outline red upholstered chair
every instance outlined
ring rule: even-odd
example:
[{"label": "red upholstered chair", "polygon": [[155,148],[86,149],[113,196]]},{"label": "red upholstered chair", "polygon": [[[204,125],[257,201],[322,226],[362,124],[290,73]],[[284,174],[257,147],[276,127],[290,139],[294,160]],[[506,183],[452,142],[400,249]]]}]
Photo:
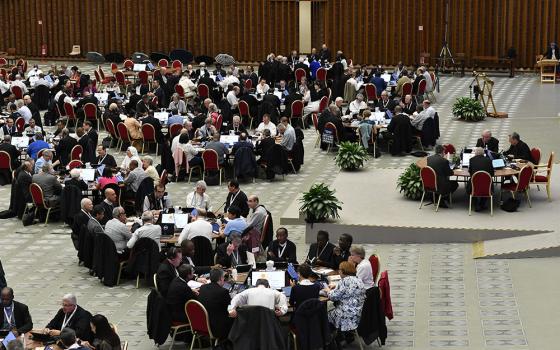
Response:
[{"label": "red upholstered chair", "polygon": [[112,139],[118,139],[118,135],[115,127],[112,120],[110,119],[106,119],[105,124],[106,131],[108,132]]},{"label": "red upholstered chair", "polygon": [[2,57],[0,57],[0,66],[2,66],[7,65],[7,61],[6,58]]},{"label": "red upholstered chair", "polygon": [[490,198],[491,216],[493,216],[493,205],[492,182],[492,177],[488,172],[484,171],[477,171],[472,175],[471,180],[471,193],[469,197],[469,215],[471,215],[472,209],[472,201],[473,197],[483,197]]},{"label": "red upholstered chair", "polygon": [[372,270],[373,280],[377,283],[381,268],[381,264],[379,256],[375,254],[372,254],[368,259],[372,268]]},{"label": "red upholstered chair", "polygon": [[316,72],[316,79],[319,81],[326,81],[327,74],[327,70],[323,67],[320,67]]},{"label": "red upholstered chair", "polygon": [[71,170],[75,168],[80,168],[84,165],[83,164],[80,160],[71,160],[68,165],[68,169]]},{"label": "red upholstered chair", "polygon": [[66,127],[68,127],[69,122],[72,121],[77,125],[77,119],[74,107],[71,103],[65,102],[64,104],[64,108],[67,119],[66,123]]},{"label": "red upholstered chair", "polygon": [[515,197],[515,193],[522,192],[525,194],[529,207],[532,207],[530,199],[529,191],[531,179],[533,176],[533,166],[528,164],[521,169],[518,175],[518,179],[517,183],[512,183],[502,184],[501,188],[501,192],[509,191],[514,199]]},{"label": "red upholstered chair", "polygon": [[159,104],[159,100],[157,96],[153,96],[151,100],[150,99],[149,103],[152,107],[157,109]]},{"label": "red upholstered chair", "polygon": [[142,124],[141,129],[143,137],[142,144],[142,154],[144,154],[144,148],[146,143],[148,143],[148,149],[149,147],[149,143],[155,143],[156,147],[156,156],[158,152],[158,144],[156,140],[155,131],[155,129],[153,125],[149,124]]},{"label": "red upholstered chair", "polygon": [[13,170],[11,164],[11,158],[10,154],[5,151],[0,151],[0,170],[8,170],[11,175]]},{"label": "red upholstered chair", "polygon": [[161,174],[160,177],[160,184],[165,185],[169,182],[168,177],[168,173],[166,169],[164,169]]},{"label": "red upholstered chair", "polygon": [[249,129],[252,129],[253,118],[250,113],[249,104],[245,101],[241,100],[238,104],[239,112],[241,119],[248,119],[249,121]]},{"label": "red upholstered chair", "polygon": [[[183,334],[187,333],[192,332],[190,328],[190,324],[191,323],[187,322],[186,323],[177,321],[172,321],[170,331],[172,338],[171,343],[169,349],[173,349],[174,342],[177,335]],[[185,306],[185,313],[186,311],[186,304]]]},{"label": "red upholstered chair", "polygon": [[117,146],[117,150],[119,150],[122,148],[123,144],[130,144],[132,140],[131,139],[128,130],[123,122],[119,122],[117,126],[118,141]]},{"label": "red upholstered chair", "polygon": [[406,95],[411,95],[413,90],[413,87],[412,83],[408,82],[402,85],[402,100],[403,102]]},{"label": "red upholstered chair", "polygon": [[219,164],[219,160],[218,155],[216,151],[212,149],[207,149],[202,153],[203,165],[203,171],[202,178],[203,182],[206,171],[219,171],[219,184],[221,187],[222,180],[223,168]]},{"label": "red upholstered chair", "polygon": [[149,77],[148,72],[144,71],[140,71],[139,73],[138,71],[138,79],[140,83],[140,84],[149,86]]},{"label": "red upholstered chair", "polygon": [[15,86],[11,86],[10,91],[15,95],[16,99],[23,99],[23,91],[20,86],[13,85]]},{"label": "red upholstered chair", "polygon": [[304,69],[300,68],[298,68],[297,70],[296,68],[294,75],[295,73],[295,78],[297,83],[299,83],[301,80],[301,78],[306,76],[306,71]]},{"label": "red upholstered chair", "polygon": [[72,148],[71,152],[70,157],[71,160],[80,160],[83,153],[83,147],[80,145],[76,145]]},{"label": "red upholstered chair", "polygon": [[455,154],[456,152],[456,150],[453,144],[452,144],[447,143],[443,145],[444,154]]},{"label": "red upholstered chair", "polygon": [[97,129],[99,132],[99,123],[96,105],[92,103],[88,103],[84,105],[83,109],[85,116],[85,118],[93,123],[97,123]]},{"label": "red upholstered chair", "polygon": [[42,157],[43,152],[47,150],[48,150],[48,148],[44,148],[40,150],[37,154],[37,159]]},{"label": "red upholstered chair", "polygon": [[119,85],[125,89],[125,92],[127,92],[128,88],[131,84],[131,81],[125,79],[124,73],[122,71],[118,71],[114,73],[115,77],[116,80]]},{"label": "red upholstered chair", "polygon": [[323,96],[320,101],[319,108],[319,113],[322,113],[328,106],[329,99],[328,96]]},{"label": "red upholstered chair", "polygon": [[173,70],[177,70],[182,71],[183,69],[183,64],[182,62],[178,60],[174,60],[172,63],[172,66]]},{"label": "red upholstered chair", "polygon": [[169,63],[167,59],[163,59],[163,58],[158,61],[158,67],[163,67],[167,68],[169,65]]},{"label": "red upholstered chair", "polygon": [[131,60],[130,59],[126,59],[123,64],[123,69],[126,70],[133,70],[134,66],[134,62]]},{"label": "red upholstered chair", "polygon": [[182,124],[174,123],[176,124],[172,124],[169,128],[169,132],[171,139],[172,139],[178,135],[183,127],[183,125]]},{"label": "red upholstered chair", "polygon": [[312,113],[312,120],[314,127],[316,131],[317,136],[316,141],[314,147],[315,148],[320,144],[321,138],[321,137],[320,133],[318,129],[318,118],[317,113]]},{"label": "red upholstered chair", "polygon": [[[434,204],[436,202],[435,210],[436,212],[439,210],[439,206],[441,201],[442,195],[438,193],[437,179],[436,174],[433,168],[428,166],[421,168],[420,172],[421,182],[422,180],[423,193],[422,195],[419,209],[422,209],[423,203],[426,193],[432,192],[432,199]],[[436,195],[439,195],[437,202],[436,201]],[[449,197],[451,205],[451,194]]]},{"label": "red upholstered chair", "polygon": [[184,89],[180,84],[176,84],[174,87],[175,92],[178,94],[181,99],[183,99],[185,98],[185,94]]},{"label": "red upholstered chair", "polygon": [[246,79],[244,82],[244,86],[246,90],[250,90],[249,91],[253,89],[253,83],[251,79]]},{"label": "red upholstered chair", "polygon": [[214,125],[217,131],[220,132],[223,125],[223,116],[220,114],[219,114],[215,121]]},{"label": "red upholstered chair", "polygon": [[112,77],[106,77],[102,68],[100,67],[102,66],[98,66],[98,71],[101,78],[101,82],[102,84],[106,84],[112,81]]},{"label": "red upholstered chair", "polygon": [[[427,84],[425,79],[421,79],[418,86],[418,90],[416,94],[415,96],[414,94],[417,104],[420,103],[421,103],[424,98],[426,88],[426,84]],[[421,100],[418,99],[420,98]]]},{"label": "red upholstered chair", "polygon": [[328,145],[327,152],[329,152],[331,147],[331,146],[339,144],[338,131],[335,125],[331,122],[327,122],[324,127],[324,133],[327,132],[327,134],[330,130],[330,132],[333,136],[333,142]]},{"label": "red upholstered chair", "polygon": [[51,211],[56,211],[60,209],[60,207],[52,207],[47,204],[44,197],[43,192],[40,186],[35,183],[31,183],[29,189],[33,203],[35,207],[35,217],[37,217],[37,213],[38,209],[45,209],[47,212],[45,222],[47,225]]},{"label": "red upholstered chair", "polygon": [[213,346],[217,345],[218,340],[213,334],[209,324],[209,318],[208,313],[204,306],[199,302],[195,300],[189,300],[186,304],[185,309],[190,325],[193,335],[192,342],[190,348],[192,350],[194,342],[197,338],[200,342],[200,337],[205,337],[209,338],[211,343],[214,342]]},{"label": "red upholstered chair", "polygon": [[[530,184],[536,184],[538,189],[540,190],[539,185],[546,185],[547,195],[549,202],[551,199],[551,194],[550,190],[551,182],[551,175],[552,169],[554,162],[555,153],[551,151],[547,164],[539,164],[535,166],[535,170]],[[547,175],[541,175],[545,173]]]},{"label": "red upholstered chair", "polygon": [[530,151],[532,159],[534,164],[539,164],[541,159],[541,149],[537,147],[535,147],[530,150]]},{"label": "red upholstered chair", "polygon": [[203,99],[208,98],[209,96],[209,89],[207,85],[205,84],[199,84],[197,87],[197,92],[200,98]]},{"label": "red upholstered chair", "polygon": [[119,69],[117,64],[113,62],[112,64],[111,62],[111,71],[114,76],[115,74]]},{"label": "red upholstered chair", "polygon": [[25,127],[25,121],[23,117],[18,117],[15,122],[16,128],[19,133],[22,133],[24,131]]},{"label": "red upholstered chair", "polygon": [[364,89],[366,94],[366,96],[368,103],[375,103],[377,100],[377,93],[376,86],[372,84],[369,83],[364,85]]},{"label": "red upholstered chair", "polygon": [[296,100],[292,102],[290,111],[291,111],[289,119],[289,123],[291,124],[293,123],[293,119],[300,119],[302,122],[302,126],[305,126],[303,118],[304,103],[300,100]]}]

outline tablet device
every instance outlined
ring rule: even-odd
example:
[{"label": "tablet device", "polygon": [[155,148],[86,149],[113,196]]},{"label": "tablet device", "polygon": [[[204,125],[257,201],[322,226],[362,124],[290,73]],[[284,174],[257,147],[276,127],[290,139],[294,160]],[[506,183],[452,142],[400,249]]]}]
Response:
[{"label": "tablet device", "polygon": [[500,169],[505,167],[506,165],[503,159],[499,158],[497,159],[493,159],[492,161],[492,165],[494,169]]}]

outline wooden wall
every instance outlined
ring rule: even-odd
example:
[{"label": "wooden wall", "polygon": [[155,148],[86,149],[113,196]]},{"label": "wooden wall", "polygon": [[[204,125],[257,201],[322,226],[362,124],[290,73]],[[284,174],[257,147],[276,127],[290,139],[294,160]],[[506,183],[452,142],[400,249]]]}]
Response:
[{"label": "wooden wall", "polygon": [[[66,57],[73,44],[80,44],[83,52],[96,51],[103,53],[119,51],[126,55],[136,51],[146,52],[159,51],[167,52],[174,48],[186,48],[196,55],[206,54],[212,56],[222,52],[232,54],[238,61],[263,60],[267,53],[287,54],[298,47],[298,2],[291,0],[15,0],[3,0],[0,29],[3,36],[0,50],[6,51],[8,47],[15,47],[19,55],[39,56],[42,39],[38,19],[43,21],[44,35],[50,57]],[[400,60],[410,64],[417,61],[420,52],[427,51],[436,57],[442,45],[445,13],[445,0],[327,0],[313,4],[313,45],[317,47],[325,41],[333,51],[340,49],[357,63],[393,64]],[[468,57],[475,55],[503,55],[510,44],[518,51],[517,67],[533,67],[535,56],[543,51],[548,41],[558,39],[560,32],[560,0],[450,0],[449,44],[453,53],[465,52]],[[423,33],[417,30],[421,24],[424,28]]]}]

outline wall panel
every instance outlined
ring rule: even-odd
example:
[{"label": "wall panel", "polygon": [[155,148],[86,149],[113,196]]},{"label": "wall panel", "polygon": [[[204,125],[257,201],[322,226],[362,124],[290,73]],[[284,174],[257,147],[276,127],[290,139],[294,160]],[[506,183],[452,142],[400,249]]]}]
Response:
[{"label": "wall panel", "polygon": [[[40,53],[41,33],[37,21],[42,19],[49,57],[66,57],[75,43],[81,45],[83,52],[94,51],[105,53],[116,51],[129,55],[136,51],[146,52],[159,51],[167,52],[178,47],[186,48],[195,54],[212,56],[223,52],[232,54],[239,61],[263,60],[268,52],[286,55],[294,48],[298,48],[298,2],[293,0],[4,0],[0,2],[5,15],[0,23],[3,39],[0,50],[4,51],[13,46],[21,56],[36,56]],[[326,0],[312,3],[312,46],[318,48],[325,41],[333,51],[340,49],[357,63],[393,64],[401,60],[408,64],[416,62],[420,52],[427,50],[433,57],[438,55],[442,45],[445,19],[445,0]],[[548,41],[560,39],[560,0],[451,0],[448,39],[452,53],[464,53],[469,57],[476,55],[503,55],[510,44],[518,50],[518,67],[533,67],[535,55],[542,53]],[[423,34],[417,30],[420,24],[425,28]]]}]

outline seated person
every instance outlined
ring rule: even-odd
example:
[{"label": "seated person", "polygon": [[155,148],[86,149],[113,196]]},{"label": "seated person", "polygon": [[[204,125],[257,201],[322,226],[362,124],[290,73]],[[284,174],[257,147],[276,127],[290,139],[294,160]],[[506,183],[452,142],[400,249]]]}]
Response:
[{"label": "seated person", "polygon": [[265,113],[262,118],[262,122],[260,123],[256,129],[256,134],[262,134],[265,129],[269,130],[272,137],[276,136],[277,132],[275,124],[270,121],[270,115],[267,113]]},{"label": "seated person", "polygon": [[104,207],[101,205],[94,205],[92,212],[92,216],[89,220],[87,224],[87,229],[92,238],[98,236],[96,235],[104,234],[104,229],[101,223],[104,222]]},{"label": "seated person", "polygon": [[67,165],[71,159],[71,152],[74,147],[78,144],[78,141],[73,137],[69,135],[69,131],[67,128],[63,128],[60,134],[60,139],[58,143],[55,148],[57,156],[63,166]]},{"label": "seated person", "polygon": [[375,286],[375,276],[373,276],[372,266],[369,260],[365,256],[365,251],[363,247],[358,245],[355,245],[350,248],[350,256],[347,260],[357,266],[356,267],[356,276],[361,280],[364,285],[364,288],[368,289]]},{"label": "seated person", "polygon": [[[377,101],[376,108],[379,108],[379,111],[384,112],[388,110],[392,112],[393,112],[396,106],[397,106],[396,102],[392,99],[389,98],[389,95],[387,91],[383,90],[381,93],[381,97],[382,98]],[[379,94],[379,89],[378,92]]]},{"label": "seated person", "polygon": [[88,187],[87,183],[82,180],[80,176],[80,170],[75,168],[70,171],[70,178],[69,180],[65,182],[65,186],[74,186],[78,188],[82,191],[87,191]]},{"label": "seated person", "polygon": [[140,122],[135,118],[132,116],[128,116],[123,122],[127,129],[130,136],[131,141],[131,145],[136,143],[137,145],[141,144],[143,137],[141,126]]},{"label": "seated person", "polygon": [[520,135],[516,132],[513,132],[509,137],[510,146],[508,150],[506,150],[503,154],[513,159],[520,159],[525,160],[530,162],[534,162],[531,153],[529,146],[524,142],[520,139]]},{"label": "seated person", "polygon": [[222,224],[222,227],[220,229],[220,237],[228,237],[232,232],[236,232],[241,233],[247,228],[247,224],[245,219],[240,216],[241,214],[240,209],[233,205],[228,208],[227,213],[227,224]]},{"label": "seated person", "polygon": [[225,281],[224,276],[226,275],[222,269],[212,269],[210,272],[210,283],[202,285],[200,288],[197,300],[203,304],[208,313],[210,328],[214,336],[219,339],[223,339],[227,338],[233,322],[228,313],[228,307],[231,301],[230,295],[227,289],[223,288]]},{"label": "seated person", "polygon": [[331,268],[333,269],[336,268],[334,264],[334,255],[333,257],[334,245],[329,242],[329,235],[327,231],[319,230],[317,234],[317,239],[316,243],[311,243],[309,250],[306,260],[307,263],[313,266],[321,266]]},{"label": "seated person", "polygon": [[148,176],[144,170],[138,166],[138,160],[132,160],[129,165],[129,171],[128,175],[124,181],[124,184],[128,187],[125,196],[128,198],[135,198],[135,195],[141,183],[144,179],[148,177]]},{"label": "seated person", "polygon": [[285,227],[281,227],[276,230],[276,239],[271,242],[268,248],[267,259],[277,262],[282,262],[297,263],[296,246],[292,241],[288,240],[288,231]]},{"label": "seated person", "polygon": [[260,157],[257,163],[265,163],[271,161],[268,159],[269,153],[272,149],[276,142],[274,138],[273,138],[269,129],[265,129],[261,135],[260,139],[257,142],[255,148],[255,153],[261,156]]},{"label": "seated person", "polygon": [[36,133],[34,138],[35,140],[29,144],[27,151],[27,153],[32,159],[37,160],[37,156],[40,150],[45,149],[49,149],[50,147],[48,143],[44,141],[44,137],[41,131],[40,133]]},{"label": "seated person", "polygon": [[411,128],[412,128],[410,120],[407,115],[402,113],[402,108],[399,106],[395,106],[395,116],[391,120],[386,130],[391,134],[387,136],[392,139],[393,142],[390,149],[392,155],[401,155],[404,153],[409,153],[412,148],[412,133]]},{"label": "seated person", "polygon": [[52,320],[48,323],[42,333],[48,334],[53,337],[61,335],[61,331],[67,328],[74,330],[77,337],[82,340],[91,341],[92,339],[90,323],[92,317],[91,313],[87,311],[77,304],[77,298],[72,294],[65,294],[62,300],[62,306]]},{"label": "seated person", "polygon": [[19,160],[20,152],[17,148],[17,147],[11,144],[12,138],[10,135],[6,134],[3,138],[2,142],[0,145],[0,151],[3,151],[9,154],[10,156],[11,165],[14,170],[18,168],[21,164]]},{"label": "seated person", "polygon": [[482,137],[477,140],[476,147],[481,147],[485,149],[487,149],[495,153],[498,153],[499,149],[499,141],[495,138],[492,135],[491,131],[489,130],[484,130],[481,135],[481,136]]},{"label": "seated person", "polygon": [[119,337],[109,322],[106,317],[100,314],[95,314],[90,321],[93,334],[93,340],[91,344],[88,342],[82,341],[80,345],[87,348],[99,349],[116,350],[121,350],[121,342]]},{"label": "seated person", "polygon": [[[85,350],[90,348],[82,346],[82,342],[85,344],[89,344],[89,342],[85,341],[78,337],[75,330],[69,327],[66,327],[60,332],[59,337],[57,344],[58,348],[66,349],[70,349]],[[79,339],[80,343],[77,343]]]},{"label": "seated person", "polygon": [[370,83],[372,83],[376,88],[377,93],[378,97],[383,94],[381,92],[385,92],[387,87],[387,82],[381,77],[382,73],[380,70],[376,71],[373,77],[371,78]]},{"label": "seated person", "polygon": [[232,149],[231,152],[232,155],[235,155],[239,149],[244,148],[249,148],[253,151],[254,146],[250,139],[248,139],[248,137],[247,133],[242,132],[239,136],[239,141],[234,144]]},{"label": "seated person", "polygon": [[319,298],[319,294],[321,290],[321,286],[310,281],[310,277],[311,277],[313,273],[311,268],[308,264],[303,264],[298,267],[298,279],[297,283],[292,284],[289,301],[290,305],[295,309],[305,301],[309,299],[315,299]]},{"label": "seated person", "polygon": [[205,193],[207,188],[206,181],[201,180],[196,183],[194,191],[187,194],[186,201],[186,208],[192,208],[203,209],[207,211],[212,211],[212,206],[210,200],[209,195]]},{"label": "seated person", "polygon": [[[448,177],[453,175],[453,170],[450,168],[449,163],[444,157],[444,149],[442,145],[436,145],[434,150],[435,154],[428,157],[427,160],[427,165],[431,167],[435,171],[437,179],[437,183],[438,191],[443,197],[448,197],[457,189],[458,185],[457,181],[451,181]],[[445,208],[449,206],[448,205],[447,200],[443,198],[439,206]]]},{"label": "seated person", "polygon": [[409,116],[411,125],[414,127],[415,131],[422,131],[423,126],[425,121],[430,118],[430,117],[426,110],[424,110],[423,106],[417,106],[415,111],[410,117]]},{"label": "seated person", "polygon": [[364,103],[364,96],[360,93],[358,93],[355,100],[350,103],[349,106],[348,110],[351,117],[358,115],[360,111],[366,109],[367,105],[365,101]]},{"label": "seated person", "polygon": [[36,137],[34,136],[38,133],[43,133],[42,128],[36,125],[35,119],[31,119],[30,118],[28,127],[24,129],[24,135],[26,135],[30,137]]},{"label": "seated person", "polygon": [[103,208],[104,212],[104,216],[103,221],[99,222],[103,225],[107,223],[112,217],[113,209],[118,206],[118,199],[117,194],[114,189],[110,188],[105,188],[104,193],[105,198],[100,204]]},{"label": "seated person", "polygon": [[139,228],[133,233],[131,239],[127,243],[127,248],[132,249],[135,244],[140,238],[147,237],[154,240],[157,244],[159,249],[161,249],[160,244],[161,231],[161,226],[153,224],[153,215],[151,211],[144,211],[141,218],[143,225]]},{"label": "seated person", "polygon": [[227,212],[228,208],[233,205],[237,207],[241,210],[241,216],[246,217],[249,211],[249,208],[247,202],[247,197],[245,193],[240,189],[239,182],[236,180],[230,180],[228,183],[228,193],[226,199],[224,208],[224,212]]},{"label": "seated person", "polygon": [[103,190],[107,184],[117,184],[118,182],[117,177],[113,175],[113,171],[110,167],[106,166],[103,170],[102,176],[98,177],[96,181],[97,182],[97,186],[96,186],[98,190]]},{"label": "seated person", "polygon": [[20,334],[24,334],[32,330],[33,324],[31,316],[27,305],[14,300],[14,292],[12,288],[8,287],[4,287],[1,291],[0,300],[1,298],[0,310],[1,308],[0,317],[0,330],[11,330],[17,338]]},{"label": "seated person", "polygon": [[57,177],[51,174],[52,169],[50,164],[44,163],[40,171],[32,177],[32,182],[38,185],[42,189],[45,202],[50,206],[55,207],[60,205],[60,195],[62,190],[62,186]]},{"label": "seated person", "polygon": [[123,254],[127,249],[127,243],[132,236],[131,227],[126,225],[127,218],[126,213],[123,207],[115,207],[112,212],[112,218],[105,225],[105,234],[111,238],[115,245],[118,254],[125,255]]},{"label": "seated person", "polygon": [[333,288],[325,288],[329,299],[335,303],[334,308],[328,312],[328,319],[330,324],[339,331],[346,332],[357,329],[360,321],[363,304],[366,298],[366,290],[361,280],[356,277],[356,269],[353,263],[346,261],[340,263],[338,268],[341,279],[339,283]]},{"label": "seated person", "polygon": [[97,148],[97,152],[98,156],[96,160],[96,164],[101,165],[105,165],[106,167],[115,168],[117,167],[117,164],[115,158],[111,155],[107,153],[106,148],[106,147],[102,145],[98,145]]},{"label": "seated person", "polygon": [[162,211],[173,207],[171,200],[167,192],[165,191],[166,189],[165,185],[159,184],[154,187],[154,192],[146,196],[143,205],[143,211],[147,211],[149,210],[153,212],[158,214]]},{"label": "seated person", "polygon": [[220,134],[216,131],[212,136],[211,140],[210,141],[206,143],[205,149],[210,149],[215,150],[218,156],[218,164],[222,167],[225,163],[225,158],[228,153],[228,147],[220,141]]},{"label": "seated person", "polygon": [[241,120],[239,116],[238,115],[234,115],[232,119],[232,123],[228,124],[228,129],[227,127],[226,133],[230,133],[231,135],[232,130],[235,135],[238,135],[242,133],[246,133],[247,131],[245,127],[241,122]]},{"label": "seated person", "polygon": [[141,163],[141,161],[138,155],[138,151],[135,147],[129,146],[126,151],[125,157],[123,159],[120,166],[120,170],[126,172],[129,170],[129,165],[132,160],[136,160],[137,161],[137,165]]},{"label": "seated person", "polygon": [[160,180],[160,177],[157,170],[156,169],[153,165],[153,158],[150,156],[144,156],[142,159],[142,168],[146,174],[154,180],[154,185],[158,185]]},{"label": "seated person", "polygon": [[195,237],[201,236],[207,238],[211,242],[213,238],[218,237],[213,232],[213,228],[211,223],[206,220],[206,211],[202,209],[196,209],[196,215],[192,215],[191,222],[184,227],[178,239],[178,243],[181,244],[185,239],[191,240]]},{"label": "seated person", "polygon": [[195,148],[190,140],[188,133],[181,133],[178,140],[179,142],[178,146],[182,149],[185,154],[189,167],[201,166],[203,165],[203,161],[200,155],[199,156],[199,151]]},{"label": "seated person", "polygon": [[205,120],[205,124],[197,130],[195,138],[196,137],[197,139],[206,140],[211,139],[213,134],[217,132],[215,127],[214,127],[212,118],[208,116]]},{"label": "seated person", "polygon": [[181,264],[183,256],[181,250],[175,247],[172,247],[165,252],[165,260],[161,262],[158,268],[156,276],[156,281],[158,289],[162,296],[166,297],[170,285],[174,278],[179,275],[177,269]]},{"label": "seated person", "polygon": [[196,251],[194,243],[190,239],[186,239],[180,242],[180,246],[182,253],[183,258],[182,260],[182,264],[187,264],[193,266],[194,270],[195,270],[195,274],[199,275],[202,274],[206,274],[210,272],[211,268],[222,268],[218,265],[212,266],[196,266],[193,260],[195,257]]},{"label": "seated person", "polygon": [[410,94],[409,94],[404,97],[404,101],[402,101],[398,104],[402,107],[404,113],[410,115],[415,114],[413,113],[417,111],[417,106],[415,101]]},{"label": "seated person", "polygon": [[245,245],[242,245],[242,241],[240,233],[234,231],[229,238],[230,242],[226,242],[219,245],[216,250],[216,263],[224,268],[233,268],[238,265],[247,263],[247,249]]},{"label": "seated person", "polygon": [[171,313],[172,322],[178,322],[185,323],[189,321],[185,312],[185,305],[188,300],[196,300],[196,296],[192,289],[189,287],[188,282],[194,279],[194,271],[192,266],[184,264],[177,268],[178,275],[170,283],[166,298],[166,302]]},{"label": "seated person", "polygon": [[250,195],[248,198],[248,204],[250,209],[248,214],[246,220],[247,227],[251,226],[257,230],[261,233],[263,232],[264,224],[267,215],[267,211],[264,206],[260,204],[258,196],[254,195]]},{"label": "seated person", "polygon": [[[484,149],[480,147],[476,147],[474,150],[474,155],[469,161],[469,173],[471,176],[478,171],[484,171],[490,174],[492,178],[494,175],[494,168],[492,164],[492,160],[488,157],[486,157]],[[475,211],[478,212],[486,208],[487,198],[485,197],[474,197],[475,207]],[[469,181],[466,186],[467,193],[470,194],[472,190],[472,185],[470,181]],[[493,183],[492,185],[492,191],[493,189]]]},{"label": "seated person", "polygon": [[256,287],[247,289],[235,295],[231,301],[228,309],[230,317],[237,318],[237,308],[245,305],[256,306],[262,306],[274,311],[277,316],[282,316],[288,311],[286,296],[282,293],[276,290],[271,289],[268,280],[264,279],[258,279],[256,282]]},{"label": "seated person", "polygon": [[344,233],[340,235],[338,242],[338,246],[335,246],[333,250],[334,263],[336,267],[343,261],[347,261],[350,256],[350,249],[353,241],[353,237],[348,233]]},{"label": "seated person", "polygon": [[[171,98],[171,101],[169,105],[168,109],[177,111],[176,112],[176,113],[181,114],[188,112],[187,111],[186,103],[180,97],[178,93],[174,93]],[[181,116],[181,121],[178,123],[182,124],[183,122]],[[167,124],[170,125],[172,124]]]}]

